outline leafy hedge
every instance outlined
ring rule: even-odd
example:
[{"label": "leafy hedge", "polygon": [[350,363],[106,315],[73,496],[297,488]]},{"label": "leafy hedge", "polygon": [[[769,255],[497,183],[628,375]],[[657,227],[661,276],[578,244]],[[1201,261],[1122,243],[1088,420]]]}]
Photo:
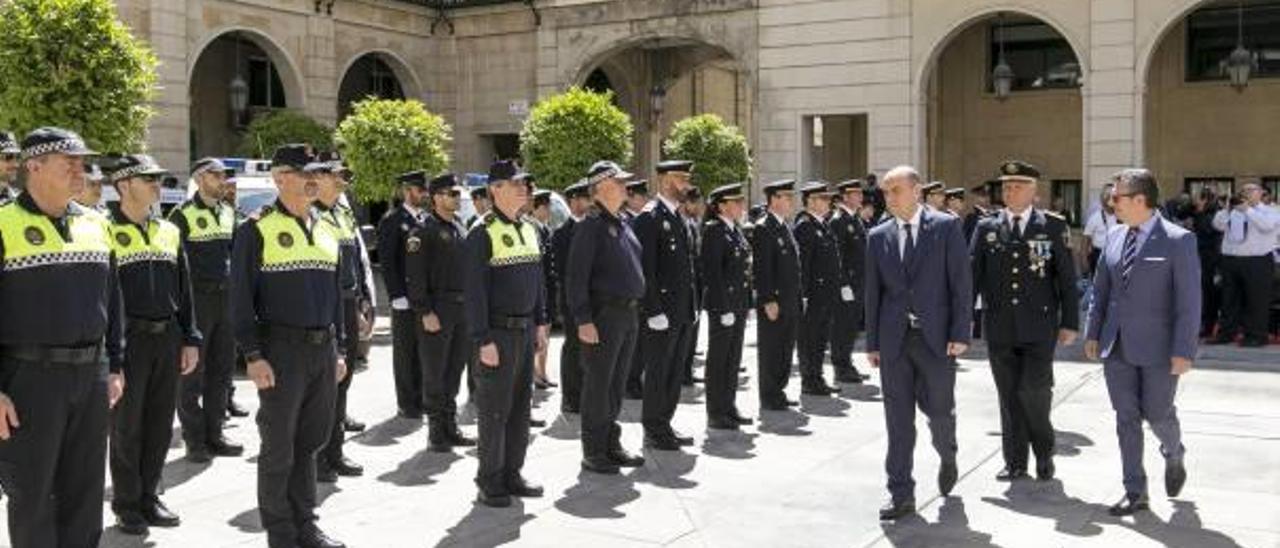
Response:
[{"label": "leafy hedge", "polygon": [[673,125],[671,136],[662,144],[666,158],[689,160],[695,163],[692,175],[694,183],[705,192],[722,185],[748,181],[752,163],[746,138],[737,127],[727,124],[716,114],[703,114],[680,120]]},{"label": "leafy hedge", "polygon": [[431,112],[420,101],[369,98],[353,104],[353,113],[340,123],[333,138],[356,178],[352,188],[357,198],[364,201],[390,200],[394,198],[398,185],[396,177],[405,172],[421,169],[433,174],[444,171],[449,165],[449,147],[452,141],[451,128],[442,117]]},{"label": "leafy hedge", "polygon": [[521,151],[525,169],[538,176],[539,186],[560,189],[581,179],[592,164],[601,160],[612,160],[626,167],[632,159],[634,128],[629,116],[612,103],[612,92],[596,93],[574,86],[564,93],[546,98],[535,105],[525,123],[521,135]]},{"label": "leafy hedge", "polygon": [[257,116],[248,126],[237,150],[240,156],[251,158],[270,158],[277,147],[292,143],[309,143],[319,150],[327,150],[332,148],[332,129],[299,112],[291,110],[277,110]]}]

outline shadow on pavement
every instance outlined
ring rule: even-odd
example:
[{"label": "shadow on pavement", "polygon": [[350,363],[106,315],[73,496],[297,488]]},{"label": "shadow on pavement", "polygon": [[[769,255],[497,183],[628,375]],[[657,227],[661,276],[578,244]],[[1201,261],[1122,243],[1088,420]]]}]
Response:
[{"label": "shadow on pavement", "polygon": [[807,436],[812,435],[812,431],[803,428],[809,424],[809,417],[795,410],[790,409],[783,411],[774,411],[762,410],[759,422],[759,432],[786,436]]},{"label": "shadow on pavement", "polygon": [[878,402],[882,401],[881,394],[881,389],[877,386],[865,383],[861,384],[845,385],[839,396],[844,399],[866,402]]},{"label": "shadow on pavement", "polygon": [[519,540],[521,527],[536,516],[525,513],[523,501],[515,497],[509,508],[492,508],[473,502],[472,510],[457,523],[448,529],[448,535],[436,544],[437,548],[456,546],[499,546]]},{"label": "shadow on pavement", "polygon": [[937,522],[928,522],[919,514],[913,514],[891,523],[882,523],[881,527],[890,545],[902,547],[911,546],[939,546],[977,548],[996,547],[991,541],[992,535],[971,529],[962,498],[956,497],[946,497],[943,503],[938,509]]},{"label": "shadow on pavement", "polygon": [[702,447],[702,452],[709,456],[734,460],[742,460],[754,458],[755,439],[759,434],[708,429]]},{"label": "shadow on pavement", "polygon": [[800,400],[801,402],[801,411],[808,414],[826,417],[841,417],[848,416],[846,412],[851,408],[851,404],[844,400],[836,397],[822,396],[812,396],[802,395]]},{"label": "shadow on pavement", "polygon": [[1055,455],[1066,456],[1078,456],[1081,452],[1081,447],[1091,447],[1095,445],[1094,441],[1082,434],[1074,432],[1055,430],[1054,449]]},{"label": "shadow on pavement", "polygon": [[580,423],[580,416],[575,414],[568,414],[561,412],[549,426],[540,433],[543,435],[558,440],[568,441],[580,439],[581,432]]},{"label": "shadow on pavement", "polygon": [[435,477],[443,474],[448,471],[452,464],[464,458],[455,453],[438,453],[430,452],[424,449],[399,464],[396,469],[378,476],[376,480],[404,487],[427,485],[436,483]]},{"label": "shadow on pavement", "polygon": [[209,469],[213,465],[212,461],[201,463],[192,462],[184,457],[169,462],[163,467],[161,482],[161,491],[171,489],[183,484]]},{"label": "shadow on pavement", "polygon": [[688,489],[696,487],[699,483],[683,478],[694,469],[699,455],[678,451],[660,451],[646,450],[646,458],[656,469],[644,482],[660,487],[672,489]]},{"label": "shadow on pavement", "polygon": [[348,442],[354,442],[365,446],[380,447],[393,445],[398,443],[398,439],[415,433],[423,428],[423,421],[403,418],[397,416],[386,420],[369,428],[364,432],[348,438]]},{"label": "shadow on pavement", "polygon": [[619,519],[627,516],[616,508],[637,499],[641,495],[634,487],[635,479],[628,475],[606,476],[580,470],[578,477],[578,483],[566,490],[561,498],[554,502],[555,507],[561,512],[584,519]]}]

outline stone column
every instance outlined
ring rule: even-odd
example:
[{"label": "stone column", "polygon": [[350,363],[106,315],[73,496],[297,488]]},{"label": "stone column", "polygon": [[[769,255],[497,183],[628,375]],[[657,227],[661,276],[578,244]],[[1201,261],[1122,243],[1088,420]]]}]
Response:
[{"label": "stone column", "polygon": [[1141,120],[1136,111],[1138,102],[1135,63],[1135,0],[1091,0],[1090,35],[1086,81],[1082,91],[1085,114],[1084,119],[1084,184],[1087,205],[1095,203],[1102,186],[1110,175],[1120,169],[1142,164],[1136,141]]},{"label": "stone column", "polygon": [[159,89],[152,105],[156,112],[149,125],[147,139],[149,151],[159,163],[180,176],[186,173],[190,163],[189,72],[186,7],[184,2],[175,2],[171,0],[149,0],[148,21],[150,31],[147,39],[159,61],[157,85]]},{"label": "stone column", "polygon": [[338,88],[342,75],[336,74],[339,69],[336,65],[335,56],[335,25],[331,16],[315,14],[307,16],[307,33],[305,41],[303,68],[307,110],[307,114],[321,123],[331,126],[335,124],[337,115],[337,100]]}]

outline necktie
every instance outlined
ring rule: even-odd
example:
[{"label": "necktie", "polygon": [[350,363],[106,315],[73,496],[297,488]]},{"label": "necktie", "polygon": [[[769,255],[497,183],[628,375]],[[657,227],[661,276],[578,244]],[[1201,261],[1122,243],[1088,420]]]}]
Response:
[{"label": "necktie", "polygon": [[1127,232],[1122,253],[1121,268],[1122,281],[1127,285],[1131,271],[1135,263],[1138,252],[1137,239],[1139,232],[1139,227],[1131,227]]},{"label": "necktie", "polygon": [[1013,222],[1014,236],[1019,240],[1023,240],[1023,230],[1021,222],[1021,216],[1017,216],[1015,215],[1012,220]]},{"label": "necktie", "polygon": [[904,223],[902,227],[905,233],[905,244],[903,248],[902,259],[904,263],[908,263],[914,252],[915,243],[911,223]]}]

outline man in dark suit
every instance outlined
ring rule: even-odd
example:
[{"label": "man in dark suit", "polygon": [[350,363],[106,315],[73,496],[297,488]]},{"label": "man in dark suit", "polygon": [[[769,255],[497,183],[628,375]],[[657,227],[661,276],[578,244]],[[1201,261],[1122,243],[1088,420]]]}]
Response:
[{"label": "man in dark suit", "polygon": [[799,250],[787,218],[791,213],[794,201],[795,181],[783,180],[765,185],[763,190],[768,208],[762,220],[757,223],[753,235],[753,278],[756,290],[759,392],[762,410],[784,410],[799,403],[787,398],[784,391],[789,380],[802,308],[801,298]]},{"label": "man in dark suit", "polygon": [[961,219],[920,204],[921,180],[914,168],[902,166],[887,172],[882,183],[886,204],[894,218],[871,230],[868,240],[866,282],[867,351],[871,366],[881,368],[882,390],[889,438],[886,465],[891,500],[879,513],[882,520],[895,520],[915,512],[912,471],[915,440],[915,409],[917,404],[928,417],[934,446],[942,462],[938,476],[939,491],[947,497],[957,481],[955,417],[955,358],[968,349],[972,315],[972,284],[968,249],[962,233]]},{"label": "man in dark suit", "polygon": [[841,202],[835,208],[829,225],[838,242],[840,264],[845,287],[849,289],[849,294],[842,293],[831,329],[831,355],[836,382],[860,384],[867,378],[853,365],[852,354],[858,334],[863,329],[865,260],[867,227],[859,213],[863,206],[863,190],[861,181],[851,180],[837,184],[836,189],[840,194]]},{"label": "man in dark suit", "polygon": [[1113,516],[1129,515],[1148,508],[1147,480],[1143,465],[1144,419],[1161,443],[1160,450],[1166,462],[1165,489],[1170,498],[1178,496],[1186,480],[1180,429],[1174,402],[1179,376],[1189,372],[1197,352],[1201,307],[1200,276],[1195,235],[1160,216],[1154,209],[1159,203],[1158,185],[1152,172],[1144,169],[1126,169],[1114,176],[1114,209],[1121,224],[1110,231],[1095,271],[1093,304],[1090,309],[1085,353],[1091,359],[1102,358],[1108,391],[1116,417],[1126,495],[1109,510]]},{"label": "man in dark suit", "polygon": [[970,245],[976,291],[986,306],[985,320],[990,362],[999,400],[1005,468],[995,476],[998,481],[1010,481],[1027,477],[1027,450],[1029,445],[1036,456],[1038,479],[1053,479],[1054,431],[1049,417],[1052,398],[1054,350],[1057,344],[1070,345],[1078,335],[1079,314],[1076,271],[1068,243],[1069,228],[1063,217],[1033,207],[1040,175],[1036,167],[1021,161],[1008,161],[999,168],[1006,208],[980,221]]},{"label": "man in dark suit", "polygon": [[425,214],[423,208],[429,199],[427,190],[429,178],[424,171],[413,171],[399,176],[403,200],[401,206],[390,210],[379,223],[377,232],[379,261],[382,267],[382,273],[392,310],[393,371],[399,417],[421,421],[424,414],[422,375],[417,346],[419,325],[408,298],[405,267],[406,245],[410,232],[422,225]]}]

